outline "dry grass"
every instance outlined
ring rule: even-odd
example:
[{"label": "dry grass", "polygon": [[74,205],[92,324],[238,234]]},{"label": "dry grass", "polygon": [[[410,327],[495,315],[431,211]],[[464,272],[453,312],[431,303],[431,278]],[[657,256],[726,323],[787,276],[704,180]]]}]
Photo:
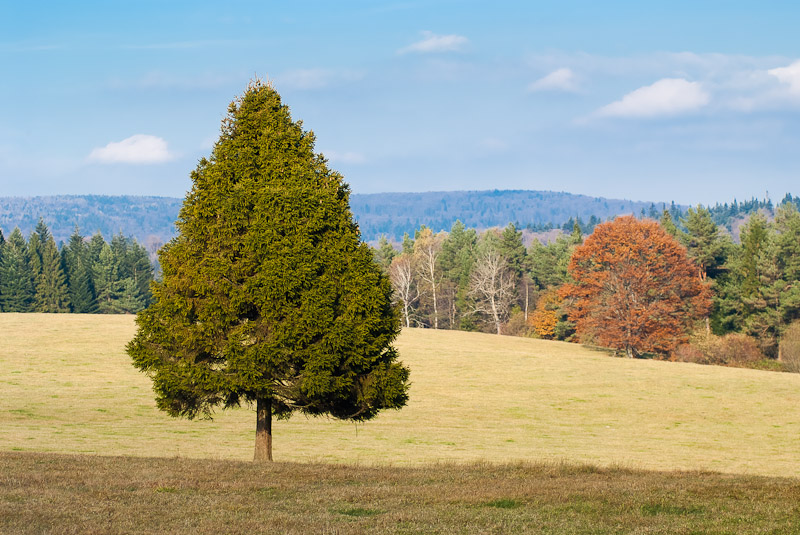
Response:
[{"label": "dry grass", "polygon": [[[707,470],[746,474],[800,476],[800,375],[677,363],[616,358],[572,344],[482,334],[411,329],[398,340],[401,358],[412,370],[411,400],[405,410],[388,412],[363,425],[299,417],[275,425],[275,457],[280,461],[417,466],[434,462],[472,462],[561,461],[662,470]],[[155,409],[149,380],[132,368],[123,348],[135,331],[132,316],[0,314],[0,452],[9,450],[134,456],[193,457],[239,460],[251,459],[255,420],[253,412],[245,409],[221,413],[212,421],[173,420]]]},{"label": "dry grass", "polygon": [[243,462],[153,458],[124,458],[21,453],[1,453],[0,458],[0,532],[12,534],[192,533],[197,535],[223,533],[347,534],[366,533],[418,534],[485,533],[617,534],[730,533],[800,534],[800,480],[700,473],[653,473],[563,465],[434,465],[418,468],[278,463],[266,466]]}]

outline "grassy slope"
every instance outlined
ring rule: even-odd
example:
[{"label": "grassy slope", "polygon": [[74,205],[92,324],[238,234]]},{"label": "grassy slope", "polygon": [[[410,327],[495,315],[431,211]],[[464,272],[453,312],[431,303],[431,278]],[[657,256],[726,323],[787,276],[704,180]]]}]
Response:
[{"label": "grassy slope", "polygon": [[[411,401],[404,410],[386,413],[363,425],[299,417],[275,425],[275,458],[282,461],[326,461],[367,464],[418,465],[435,461],[568,461],[664,470],[708,469],[726,472],[800,477],[800,375],[674,363],[611,358],[576,345],[470,333],[409,330],[398,341],[401,357],[412,369]],[[135,329],[131,316],[28,315],[0,314],[0,452],[9,450],[116,455],[204,457],[248,460],[251,456],[255,415],[246,409],[220,414],[213,422],[173,420],[155,409],[149,380],[131,367],[123,348]]]}]

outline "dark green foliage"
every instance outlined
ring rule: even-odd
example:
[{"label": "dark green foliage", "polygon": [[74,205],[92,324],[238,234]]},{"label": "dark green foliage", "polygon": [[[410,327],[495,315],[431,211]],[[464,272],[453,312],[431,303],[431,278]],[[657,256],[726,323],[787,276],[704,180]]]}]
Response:
[{"label": "dark green foliage", "polygon": [[290,118],[289,111],[272,88],[256,82],[231,105],[219,139],[209,159],[202,159],[192,174],[193,186],[183,205],[177,225],[180,234],[159,251],[164,280],[154,285],[153,304],[137,316],[139,331],[127,348],[135,366],[153,378],[159,408],[175,416],[209,416],[214,408],[268,400],[275,415],[286,418],[294,411],[359,420],[370,419],[381,409],[402,407],[406,402],[408,370],[396,362],[397,353],[391,345],[399,330],[399,312],[391,305],[391,287],[366,244],[361,243],[348,206],[349,190],[340,175],[328,168],[324,159],[313,152],[314,136]]},{"label": "dark green foliage", "polygon": [[680,235],[681,242],[686,246],[689,255],[698,265],[700,278],[705,280],[707,276],[713,279],[717,276],[721,267],[725,261],[725,244],[718,227],[714,222],[708,210],[699,205],[695,208],[689,208],[686,215],[682,220],[687,232]]},{"label": "dark green foliage", "polygon": [[664,209],[661,216],[660,221],[661,226],[668,234],[674,238],[679,239],[679,234],[680,232],[675,223],[669,210]]},{"label": "dark green foliage", "polygon": [[387,273],[394,257],[398,254],[392,245],[388,240],[385,235],[382,235],[379,240],[377,249],[374,250],[374,256],[375,260],[383,269],[385,273]]},{"label": "dark green foliage", "polygon": [[19,228],[15,228],[3,246],[2,262],[0,264],[0,305],[3,312],[31,312],[34,300],[34,279],[31,270],[28,249],[24,238]]},{"label": "dark green foliage", "polygon": [[66,279],[61,260],[54,238],[49,233],[45,234],[37,229],[37,234],[42,237],[47,236],[39,245],[38,255],[41,267],[35,281],[35,310],[39,312],[52,313],[70,312],[69,294]]},{"label": "dark green foliage", "polygon": [[79,231],[76,227],[67,244],[62,250],[62,262],[67,279],[69,290],[69,297],[72,307],[72,311],[76,313],[96,313],[97,307],[94,290],[91,260],[88,247]]}]

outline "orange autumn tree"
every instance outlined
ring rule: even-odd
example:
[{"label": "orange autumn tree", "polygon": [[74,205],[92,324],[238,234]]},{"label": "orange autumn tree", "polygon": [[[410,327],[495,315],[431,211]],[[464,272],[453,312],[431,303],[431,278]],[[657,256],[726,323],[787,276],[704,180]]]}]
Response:
[{"label": "orange autumn tree", "polygon": [[621,216],[612,221],[598,225],[584,243],[575,249],[568,268],[573,282],[562,286],[561,295],[571,302],[569,318],[575,322],[577,335],[582,342],[591,342],[617,349],[624,349],[629,358],[644,352],[667,353],[687,339],[687,334],[693,324],[707,313],[711,306],[710,289],[696,276],[698,267],[688,258],[686,250],[654,220],[638,220],[631,216]]},{"label": "orange autumn tree", "polygon": [[562,302],[562,300],[557,289],[553,288],[546,291],[539,297],[535,310],[531,316],[530,323],[538,337],[548,339],[555,337],[555,331],[558,320],[558,310]]}]

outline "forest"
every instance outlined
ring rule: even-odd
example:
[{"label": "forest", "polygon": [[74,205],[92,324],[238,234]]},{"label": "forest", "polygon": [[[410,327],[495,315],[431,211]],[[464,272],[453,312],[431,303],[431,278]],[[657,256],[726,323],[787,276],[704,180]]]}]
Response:
[{"label": "forest", "polygon": [[[436,231],[424,224],[398,242],[381,235],[373,249],[375,259],[390,277],[404,326],[464,330],[579,342],[617,349],[631,354],[708,363],[774,367],[776,362],[786,362],[783,353],[800,335],[800,235],[799,198],[788,195],[777,206],[758,200],[684,209],[676,205],[641,208],[635,218],[639,221],[656,221],[668,238],[684,248],[708,299],[708,305],[698,304],[695,311],[675,309],[656,322],[663,332],[637,334],[647,342],[630,343],[605,336],[611,325],[642,324],[650,312],[643,310],[623,320],[618,316],[602,318],[599,311],[625,308],[626,303],[591,302],[575,284],[580,270],[575,253],[591,244],[597,227],[617,220],[571,217],[562,225],[509,225],[480,230],[457,220],[448,231]],[[85,238],[76,227],[61,247],[41,217],[27,238],[18,227],[5,237],[0,230],[0,312],[136,313],[151,303],[150,283],[157,274],[155,249],[119,232],[108,243],[100,232]],[[660,266],[666,272],[658,279],[652,266],[640,267],[646,251],[636,250],[636,261],[627,262],[633,271],[644,269],[652,279],[642,295],[654,294],[656,285],[679,279],[679,266]],[[615,251],[619,242],[592,245],[596,250]],[[628,251],[636,229],[628,229],[624,241]],[[660,241],[651,232],[641,243],[653,244]],[[608,265],[623,266],[618,257]],[[676,323],[665,320],[669,317],[682,318]],[[618,278],[627,276],[620,272],[611,275]],[[678,300],[688,302],[678,291]],[[660,298],[659,307],[669,306]]]},{"label": "forest", "polygon": [[154,276],[154,269],[146,249],[134,239],[117,234],[107,243],[100,232],[87,239],[76,229],[59,251],[54,237],[41,218],[27,240],[19,228],[15,228],[6,239],[0,231],[0,312],[89,313],[136,313],[149,305],[151,299],[150,284]]},{"label": "forest", "polygon": [[[737,228],[738,240],[714,221],[721,209],[691,208],[676,220],[666,208],[656,220],[647,215],[621,217],[597,226],[594,233],[587,236],[576,220],[571,232],[546,243],[535,240],[526,248],[522,231],[513,224],[480,232],[457,221],[448,232],[435,232],[424,226],[404,238],[398,251],[384,236],[374,250],[375,257],[391,278],[404,325],[429,328],[471,330],[587,343],[626,351],[630,354],[697,362],[775,367],[786,347],[800,335],[800,219],[795,198],[787,197],[772,211],[762,207]],[[621,225],[625,220],[630,227],[601,243],[597,230]],[[629,334],[610,337],[605,335],[626,322],[630,325]],[[592,266],[606,266],[603,279]],[[589,295],[593,283],[601,297]],[[647,302],[650,308],[634,307],[633,303]],[[670,265],[664,261],[670,254],[676,258]],[[654,326],[648,333],[643,326],[650,322]]]}]

